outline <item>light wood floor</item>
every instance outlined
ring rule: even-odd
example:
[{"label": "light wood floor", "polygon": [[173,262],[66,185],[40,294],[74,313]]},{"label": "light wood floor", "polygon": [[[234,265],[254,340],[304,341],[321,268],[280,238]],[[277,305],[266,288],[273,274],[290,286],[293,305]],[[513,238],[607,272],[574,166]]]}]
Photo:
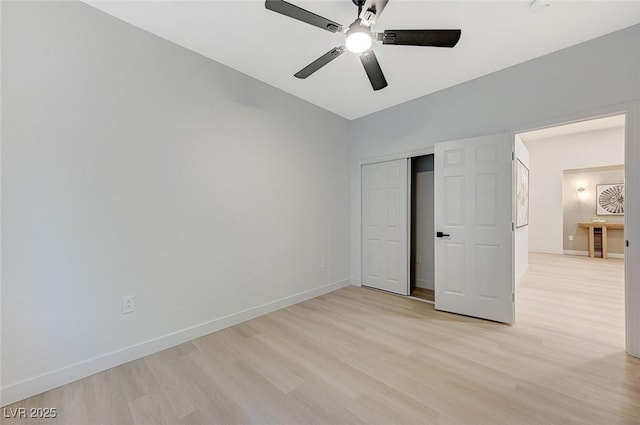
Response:
[{"label": "light wood floor", "polygon": [[434,300],[434,292],[433,290],[416,287],[411,293],[410,296],[433,302]]},{"label": "light wood floor", "polygon": [[[640,360],[624,355],[622,261],[540,255],[531,255],[531,270],[517,292],[517,324],[510,326],[435,311],[433,305],[364,288],[349,287],[279,311],[42,394],[10,407],[58,407],[59,418],[29,423],[64,424],[323,424],[357,423],[378,424],[608,424],[640,424]],[[5,419],[3,423],[12,425],[24,422]]]}]

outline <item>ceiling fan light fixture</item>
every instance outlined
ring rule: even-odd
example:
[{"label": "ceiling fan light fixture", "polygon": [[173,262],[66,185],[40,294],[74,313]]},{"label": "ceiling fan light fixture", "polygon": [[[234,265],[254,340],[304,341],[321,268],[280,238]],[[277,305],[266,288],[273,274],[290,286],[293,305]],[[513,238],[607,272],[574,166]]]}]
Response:
[{"label": "ceiling fan light fixture", "polygon": [[[389,0],[351,0],[358,9],[358,17],[347,29],[338,23],[283,0],[265,0],[265,8],[272,11],[333,33],[340,32],[346,36],[345,44],[335,47],[293,75],[297,78],[304,80],[343,54],[348,50],[358,55],[374,91],[385,88],[388,84],[372,47],[374,39],[385,45],[424,46],[431,47],[454,47],[460,39],[461,30],[427,29],[404,30],[402,29],[386,30],[382,33],[373,33],[370,27],[377,19]],[[528,0],[532,2],[552,0]]]},{"label": "ceiling fan light fixture", "polygon": [[366,51],[372,46],[372,36],[369,28],[363,25],[361,19],[358,19],[352,23],[346,33],[345,47],[350,51],[356,53],[361,53]]},{"label": "ceiling fan light fixture", "polygon": [[350,51],[356,53],[361,53],[369,49],[372,44],[372,40],[370,34],[363,32],[353,32],[347,35],[345,44],[346,48]]}]

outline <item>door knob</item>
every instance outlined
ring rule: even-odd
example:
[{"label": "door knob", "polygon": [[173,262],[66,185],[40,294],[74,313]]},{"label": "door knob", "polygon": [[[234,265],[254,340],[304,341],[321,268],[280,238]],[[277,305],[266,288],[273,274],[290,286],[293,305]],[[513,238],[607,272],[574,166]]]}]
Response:
[{"label": "door knob", "polygon": [[450,237],[450,234],[448,234],[438,231],[436,234],[436,235],[438,238],[445,237]]}]

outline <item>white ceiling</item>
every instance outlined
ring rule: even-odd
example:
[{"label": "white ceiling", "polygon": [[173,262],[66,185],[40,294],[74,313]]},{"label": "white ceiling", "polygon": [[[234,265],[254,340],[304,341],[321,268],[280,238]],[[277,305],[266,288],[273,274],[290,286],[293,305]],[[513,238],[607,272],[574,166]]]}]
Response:
[{"label": "white ceiling", "polygon": [[597,131],[613,128],[624,127],[625,123],[625,115],[619,115],[599,118],[562,125],[540,129],[518,134],[523,142],[528,143],[535,141],[575,134]]},{"label": "white ceiling", "polygon": [[[265,9],[263,0],[229,1],[87,1],[93,6],[132,24],[346,118],[353,119],[381,110],[632,25],[640,22],[640,1],[553,1],[549,6],[536,11],[529,9],[529,0],[487,1],[443,1],[391,0],[372,30],[379,32],[388,29],[462,29],[462,38],[454,49],[407,46],[375,45],[375,52],[390,86],[377,92],[373,91],[357,55],[348,52],[305,80],[296,79],[292,75],[326,52],[344,42],[344,35],[331,33]],[[329,1],[310,1],[290,0],[290,2],[347,26],[356,18],[357,11],[351,0]]]}]

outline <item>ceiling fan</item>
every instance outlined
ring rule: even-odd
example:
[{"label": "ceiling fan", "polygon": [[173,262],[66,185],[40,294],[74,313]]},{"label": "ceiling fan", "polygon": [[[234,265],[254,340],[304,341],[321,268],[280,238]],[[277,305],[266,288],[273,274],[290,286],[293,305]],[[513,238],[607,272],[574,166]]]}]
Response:
[{"label": "ceiling fan", "polygon": [[379,17],[389,0],[351,0],[358,7],[358,17],[346,28],[335,22],[304,9],[282,0],[266,0],[265,5],[266,9],[279,13],[331,32],[342,32],[346,35],[345,44],[334,48],[293,75],[301,79],[305,79],[341,55],[347,50],[358,54],[374,90],[380,90],[388,85],[374,52],[371,47],[375,39],[385,45],[409,45],[413,46],[454,47],[460,39],[461,30],[426,29],[418,30],[405,29],[401,30],[386,30],[382,33],[371,32],[371,27]]}]

